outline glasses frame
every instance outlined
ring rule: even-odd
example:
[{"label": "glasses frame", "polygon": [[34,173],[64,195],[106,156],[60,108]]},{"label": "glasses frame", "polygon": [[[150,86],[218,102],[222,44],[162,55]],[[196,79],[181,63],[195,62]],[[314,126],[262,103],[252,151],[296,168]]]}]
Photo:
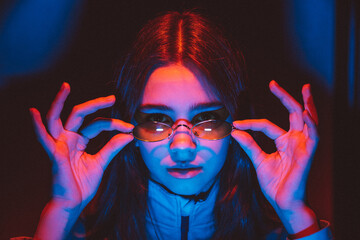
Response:
[{"label": "glasses frame", "polygon": [[[156,140],[154,141],[141,139],[137,137],[133,134],[133,131],[129,133],[132,134],[133,136],[133,137],[141,141],[146,142],[158,142],[163,140],[168,139],[172,136],[177,128],[181,126],[184,126],[190,130],[192,135],[200,139],[202,139],[212,141],[219,140],[224,138],[230,135],[231,133],[235,128],[232,124],[226,121],[222,120],[213,119],[209,119],[209,120],[202,121],[197,123],[190,128],[188,125],[184,124],[179,124],[175,127],[173,127],[167,124],[162,122],[152,121],[154,123],[166,126],[170,128],[172,130],[170,135],[160,140]],[[231,126],[231,130],[229,133],[222,137],[214,139],[208,139],[199,137],[194,134],[193,130],[196,126],[209,122],[213,122],[215,121],[225,123]],[[134,129],[138,126],[142,124],[137,124]]]}]

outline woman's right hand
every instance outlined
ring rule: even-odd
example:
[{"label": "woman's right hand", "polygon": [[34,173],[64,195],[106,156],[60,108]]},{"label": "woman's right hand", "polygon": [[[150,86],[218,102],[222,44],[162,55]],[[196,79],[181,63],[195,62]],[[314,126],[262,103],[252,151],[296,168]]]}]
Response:
[{"label": "woman's right hand", "polygon": [[[40,113],[37,109],[33,108],[30,109],[34,124],[36,133],[40,142],[52,160],[53,183],[52,202],[56,202],[57,206],[68,212],[79,214],[94,196],[98,188],[104,172],[112,158],[127,144],[132,141],[133,136],[125,133],[131,132],[133,125],[116,119],[97,119],[78,133],[78,131],[82,124],[85,116],[98,110],[112,106],[115,101],[115,97],[111,96],[95,99],[76,106],[73,109],[65,125],[63,125],[60,116],[65,101],[70,92],[70,85],[64,82],[61,89],[57,95],[47,115],[47,130],[42,121]],[[100,132],[105,131],[117,130],[124,133],[120,133],[111,138],[99,152],[93,155],[89,154],[84,151],[89,140],[97,136]]]}]

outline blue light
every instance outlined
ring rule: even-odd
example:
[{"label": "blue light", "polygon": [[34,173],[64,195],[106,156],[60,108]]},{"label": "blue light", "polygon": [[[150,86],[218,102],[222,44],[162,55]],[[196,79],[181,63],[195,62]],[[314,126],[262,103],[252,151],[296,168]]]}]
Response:
[{"label": "blue light", "polygon": [[332,91],[334,80],[334,54],[335,12],[335,0],[296,0],[294,1],[284,1],[285,5],[284,9],[285,23],[285,32],[287,33],[286,46],[289,50],[293,64],[301,68],[306,72],[314,76],[319,80],[321,85],[325,86],[328,90]]}]

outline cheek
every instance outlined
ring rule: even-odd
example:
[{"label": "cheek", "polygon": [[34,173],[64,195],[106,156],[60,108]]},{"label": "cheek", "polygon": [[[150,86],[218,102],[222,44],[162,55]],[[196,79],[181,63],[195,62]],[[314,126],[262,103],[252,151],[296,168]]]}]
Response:
[{"label": "cheek", "polygon": [[160,171],[160,166],[165,165],[167,165],[166,161],[167,157],[169,154],[168,149],[166,144],[160,142],[154,143],[140,142],[138,143],[140,152],[143,159],[150,172],[152,173],[155,171]]},{"label": "cheek", "polygon": [[214,141],[202,141],[202,146],[200,151],[199,149],[198,155],[205,165],[207,169],[212,171],[213,172],[219,172],[223,165],[226,159],[229,145],[230,141],[230,136],[223,139]]}]

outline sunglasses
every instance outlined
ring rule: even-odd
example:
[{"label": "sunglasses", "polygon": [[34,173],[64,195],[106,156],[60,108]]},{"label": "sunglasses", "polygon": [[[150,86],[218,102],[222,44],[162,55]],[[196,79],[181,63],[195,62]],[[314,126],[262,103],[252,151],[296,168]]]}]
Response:
[{"label": "sunglasses", "polygon": [[200,122],[190,127],[184,124],[180,124],[174,127],[162,122],[150,121],[142,123],[136,125],[132,132],[132,134],[136,139],[147,142],[155,142],[163,140],[172,136],[172,135],[181,125],[189,129],[193,135],[199,138],[209,140],[218,140],[226,137],[232,132],[233,128],[232,124],[223,120],[214,120],[210,119],[205,121]]}]

